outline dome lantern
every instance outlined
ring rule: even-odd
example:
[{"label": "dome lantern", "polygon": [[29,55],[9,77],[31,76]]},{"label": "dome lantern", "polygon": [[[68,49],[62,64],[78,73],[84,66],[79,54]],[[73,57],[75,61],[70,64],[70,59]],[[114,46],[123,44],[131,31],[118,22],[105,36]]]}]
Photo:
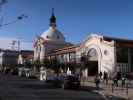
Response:
[{"label": "dome lantern", "polygon": [[65,43],[65,38],[61,32],[57,29],[56,28],[56,18],[54,14],[54,8],[52,8],[52,14],[50,18],[50,22],[49,29],[41,34],[41,38],[45,39],[44,40],[56,42],[61,43]]},{"label": "dome lantern", "polygon": [[56,18],[54,14],[54,8],[52,8],[52,14],[50,18],[50,26],[52,27],[56,27]]}]

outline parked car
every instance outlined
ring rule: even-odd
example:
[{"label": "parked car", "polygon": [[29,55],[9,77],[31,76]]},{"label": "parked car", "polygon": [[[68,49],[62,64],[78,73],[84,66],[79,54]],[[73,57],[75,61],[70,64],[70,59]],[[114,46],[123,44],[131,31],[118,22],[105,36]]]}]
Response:
[{"label": "parked car", "polygon": [[8,67],[7,66],[4,70],[5,75],[6,74],[10,73],[11,69]]},{"label": "parked car", "polygon": [[132,80],[133,80],[133,73],[127,73],[126,75],[127,79]]},{"label": "parked car", "polygon": [[13,68],[15,69],[12,69],[11,73],[13,74],[11,75],[18,75],[18,68]]},{"label": "parked car", "polygon": [[47,77],[47,78],[45,82],[46,85],[47,83],[47,86],[55,88],[61,88],[63,81],[60,77],[56,76],[51,76]]},{"label": "parked car", "polygon": [[78,89],[80,86],[80,81],[78,77],[73,75],[69,75],[65,77],[62,85],[62,88],[67,89]]}]

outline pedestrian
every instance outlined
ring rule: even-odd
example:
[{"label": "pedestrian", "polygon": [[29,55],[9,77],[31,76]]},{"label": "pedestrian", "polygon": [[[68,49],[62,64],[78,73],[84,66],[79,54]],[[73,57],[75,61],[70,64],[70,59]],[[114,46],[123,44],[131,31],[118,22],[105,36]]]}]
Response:
[{"label": "pedestrian", "polygon": [[109,77],[108,79],[108,73],[106,71],[106,85],[108,85],[108,81]]},{"label": "pedestrian", "polygon": [[100,70],[99,76],[101,80],[102,78],[102,72]]},{"label": "pedestrian", "polygon": [[117,72],[116,78],[118,79],[116,80],[120,80],[121,78],[121,72]]},{"label": "pedestrian", "polygon": [[94,79],[96,86],[96,88],[99,89],[100,79],[98,75],[96,75],[95,80]]},{"label": "pedestrian", "polygon": [[118,87],[118,79],[116,78],[113,79],[114,85],[114,86]]},{"label": "pedestrian", "polygon": [[123,77],[121,79],[121,83],[122,89],[125,85],[125,83],[126,79],[127,78]]},{"label": "pedestrian", "polygon": [[104,76],[103,77],[104,81],[106,84],[107,86],[108,82],[108,73],[104,71]]}]

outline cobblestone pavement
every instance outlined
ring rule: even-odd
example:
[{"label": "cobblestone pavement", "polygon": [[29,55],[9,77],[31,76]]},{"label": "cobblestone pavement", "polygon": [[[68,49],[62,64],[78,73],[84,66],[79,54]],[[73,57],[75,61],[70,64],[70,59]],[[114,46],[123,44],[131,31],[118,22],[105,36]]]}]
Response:
[{"label": "cobblestone pavement", "polygon": [[[131,81],[129,82],[132,83],[132,84],[129,85],[128,91],[127,88],[123,88],[119,86],[118,87],[114,87],[112,92],[112,81],[110,80],[108,84],[107,86],[106,84],[102,82],[100,85],[100,89],[95,92],[97,92],[101,94],[106,97],[109,98],[113,96],[121,97],[126,99],[127,100],[133,100],[133,87],[133,81]],[[87,79],[89,80],[88,81],[82,82],[80,83],[84,86],[88,86],[95,87],[95,84],[93,80],[95,80],[91,77]],[[120,80],[119,83],[120,85]]]}]

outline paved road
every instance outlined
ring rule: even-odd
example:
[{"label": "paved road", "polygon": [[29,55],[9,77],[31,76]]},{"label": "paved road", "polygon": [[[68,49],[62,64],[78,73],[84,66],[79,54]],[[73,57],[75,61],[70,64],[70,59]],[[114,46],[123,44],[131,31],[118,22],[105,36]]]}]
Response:
[{"label": "paved road", "polygon": [[[32,79],[28,79],[16,76],[8,75],[0,75],[0,100],[110,100],[106,98],[100,94],[96,92],[93,92],[94,89],[90,87],[86,87],[82,89],[78,90],[64,90],[60,88],[47,88],[44,84],[44,82],[40,82],[39,80]],[[119,99],[117,98],[116,100],[122,100],[124,99]],[[109,99],[111,100],[115,100],[116,99]]]}]

